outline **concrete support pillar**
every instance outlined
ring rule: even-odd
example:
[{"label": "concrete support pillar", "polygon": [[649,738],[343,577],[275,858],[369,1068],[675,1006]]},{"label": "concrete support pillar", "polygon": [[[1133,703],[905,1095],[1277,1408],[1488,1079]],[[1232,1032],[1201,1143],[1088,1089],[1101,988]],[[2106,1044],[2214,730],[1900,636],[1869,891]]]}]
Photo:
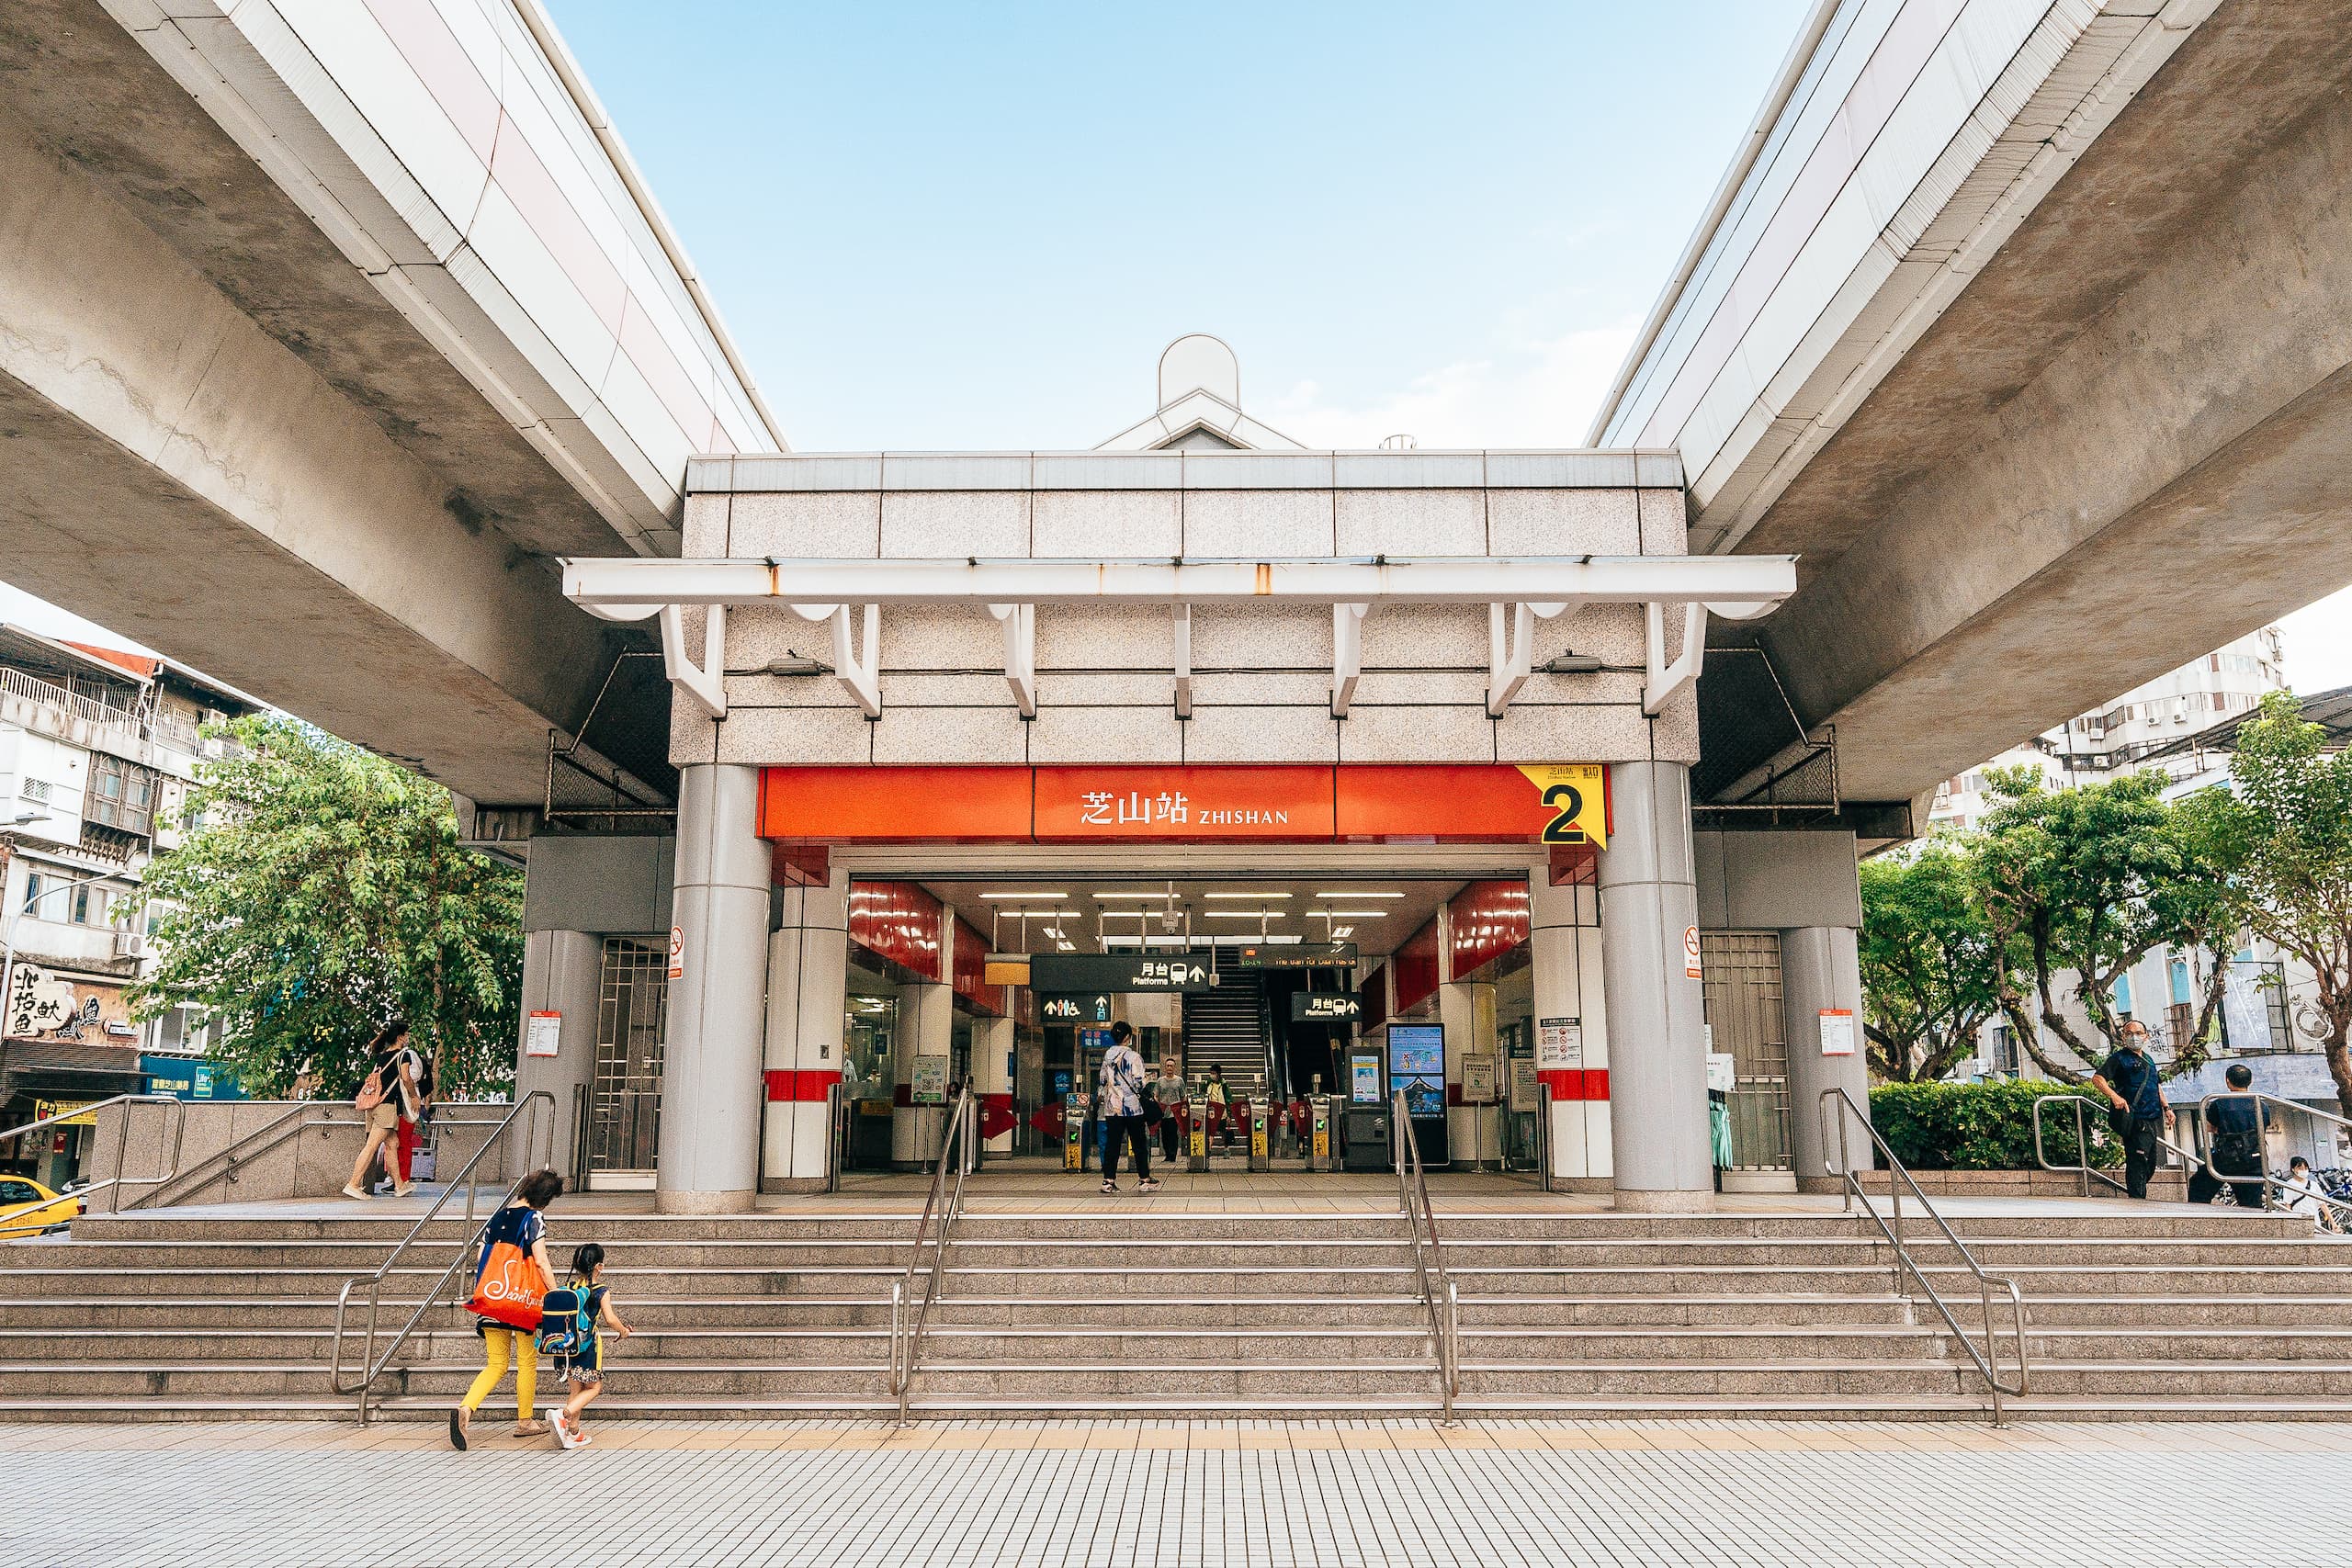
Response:
[{"label": "concrete support pillar", "polygon": [[[565,1175],[568,1187],[584,1165],[576,1143],[582,1110],[582,1096],[593,1083],[597,1038],[603,942],[597,934],[566,930],[539,930],[526,933],[521,997],[524,1033],[517,1045],[516,1100],[537,1090],[548,1090],[553,1099],[555,1131],[553,1168]],[[528,1055],[532,1013],[557,1012],[557,1054],[551,1057]]]},{"label": "concrete support pillar", "polygon": [[[974,1021],[971,1035],[972,1070],[980,1101],[983,1156],[1008,1156],[1012,1152],[1014,1112],[1014,1075],[1015,1025],[1012,1018],[981,1018]],[[1009,1002],[1012,993],[1009,987],[1003,992]]]},{"label": "concrete support pillar", "polygon": [[656,1201],[661,1213],[700,1213],[749,1211],[756,1190],[762,1112],[761,1078],[771,861],[755,829],[759,769],[743,764],[695,764],[681,769],[673,921],[683,945],[682,972],[670,985]]},{"label": "concrete support pillar", "polygon": [[1501,1150],[1501,1107],[1494,1104],[1476,1107],[1462,1103],[1463,1058],[1472,1054],[1497,1055],[1495,987],[1488,981],[1449,982],[1439,987],[1439,1013],[1445,1031],[1445,1068],[1448,1089],[1447,1149],[1449,1163],[1467,1168],[1476,1162],[1499,1163]]},{"label": "concrete support pillar", "polygon": [[[1843,927],[1801,927],[1781,931],[1784,1021],[1791,1111],[1792,1162],[1800,1191],[1836,1192],[1843,1187],[1824,1158],[1825,1136],[1835,1158],[1838,1111],[1826,1111],[1819,1100],[1826,1089],[1843,1089],[1866,1115],[1869,1110],[1867,1061],[1861,1038],[1862,1007],[1856,931]],[[1847,1012],[1853,1054],[1824,1055],[1820,1013],[1832,1010]],[[1848,1127],[1848,1156],[1857,1170],[1875,1168],[1875,1151],[1858,1127]],[[1831,847],[1851,855],[1847,840],[1838,836],[1828,840]]]},{"label": "concrete support pillar", "polygon": [[1611,765],[1610,779],[1613,831],[1598,868],[1609,1043],[1613,1187],[1619,1210],[1702,1211],[1713,1207],[1713,1180],[1706,1082],[1702,987],[1686,954],[1686,940],[1695,945],[1697,907],[1687,765],[1654,761]]},{"label": "concrete support pillar", "polygon": [[911,1098],[917,1056],[952,1057],[954,993],[950,985],[921,982],[901,988],[893,1043],[894,1098],[891,1153],[893,1167],[913,1169],[936,1157],[942,1138],[944,1107],[914,1104]]},{"label": "concrete support pillar", "polygon": [[826,1118],[829,1092],[842,1081],[845,1020],[847,876],[837,873],[828,886],[782,888],[780,925],[769,937],[761,1188],[765,1191],[820,1190],[827,1177],[831,1133]]},{"label": "concrete support pillar", "polygon": [[[1606,1188],[1612,1170],[1608,1037],[1597,889],[1589,885],[1554,887],[1539,867],[1531,886],[1531,941],[1532,1017],[1541,1080],[1551,1091],[1550,1146],[1554,1180],[1577,1189]],[[1548,1029],[1556,1057],[1547,1065],[1544,1048]]]}]

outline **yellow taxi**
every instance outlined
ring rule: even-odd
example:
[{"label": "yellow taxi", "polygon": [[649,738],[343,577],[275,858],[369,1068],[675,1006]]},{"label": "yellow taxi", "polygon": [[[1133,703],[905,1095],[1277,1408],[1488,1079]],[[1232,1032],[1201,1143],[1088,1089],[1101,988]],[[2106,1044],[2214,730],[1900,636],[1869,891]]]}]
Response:
[{"label": "yellow taxi", "polygon": [[81,1200],[72,1194],[61,1195],[40,1183],[19,1177],[0,1177],[0,1239],[31,1236],[69,1224],[82,1209]]}]

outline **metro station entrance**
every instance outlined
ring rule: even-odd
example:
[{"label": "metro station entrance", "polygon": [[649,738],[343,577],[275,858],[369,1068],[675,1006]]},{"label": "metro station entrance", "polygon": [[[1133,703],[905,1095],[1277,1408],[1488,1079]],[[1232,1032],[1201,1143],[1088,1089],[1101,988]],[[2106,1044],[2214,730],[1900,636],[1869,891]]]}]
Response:
[{"label": "metro station entrance", "polygon": [[[1599,1013],[1599,942],[1590,857],[1520,845],[1192,847],[1180,852],[1124,847],[836,846],[826,859],[844,908],[842,1064],[831,1121],[840,1179],[924,1169],[942,1145],[946,1108],[967,1080],[979,1097],[983,1168],[1041,1173],[1100,1171],[1102,1123],[1095,1091],[1114,1024],[1130,1026],[1164,1117],[1151,1137],[1156,1168],[1207,1174],[1385,1172],[1392,1168],[1391,1095],[1405,1089],[1422,1162],[1430,1169],[1519,1173],[1532,1180],[1556,1130],[1542,1120],[1573,1121],[1574,1178],[1607,1179],[1606,1136],[1592,1138],[1587,1112],[1607,1111],[1599,1047],[1584,1061],[1584,1019]],[[1551,922],[1541,939],[1563,1001],[1538,1017],[1538,907]],[[1555,1058],[1547,1083],[1537,1055],[1546,1038]]]}]

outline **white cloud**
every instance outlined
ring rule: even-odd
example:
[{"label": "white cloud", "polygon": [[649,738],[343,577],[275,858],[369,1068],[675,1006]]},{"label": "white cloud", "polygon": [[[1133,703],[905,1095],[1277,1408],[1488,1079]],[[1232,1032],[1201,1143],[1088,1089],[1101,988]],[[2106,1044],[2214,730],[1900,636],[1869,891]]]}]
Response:
[{"label": "white cloud", "polygon": [[1410,434],[1422,449],[1578,446],[1633,340],[1635,328],[1628,324],[1571,332],[1553,339],[1517,342],[1491,357],[1459,361],[1414,378],[1408,387],[1351,408],[1329,401],[1317,382],[1303,381],[1261,415],[1269,425],[1313,448],[1369,449],[1392,434]]}]

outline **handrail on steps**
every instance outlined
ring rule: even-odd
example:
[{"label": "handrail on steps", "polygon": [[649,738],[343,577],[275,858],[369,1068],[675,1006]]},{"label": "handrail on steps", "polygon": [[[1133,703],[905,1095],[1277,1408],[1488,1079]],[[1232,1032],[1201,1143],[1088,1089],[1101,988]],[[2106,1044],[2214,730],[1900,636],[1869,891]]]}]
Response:
[{"label": "handrail on steps", "polygon": [[[1442,1425],[1457,1425],[1453,1404],[1459,1387],[1459,1303],[1457,1288],[1444,1271],[1435,1219],[1404,1090],[1394,1090],[1390,1115],[1396,1145],[1395,1162],[1400,1187],[1400,1201],[1411,1240],[1417,1292],[1429,1314],[1436,1353]],[[1428,1233],[1425,1258],[1423,1229]]]},{"label": "handrail on steps", "polygon": [[[2202,1163],[2210,1176],[2225,1182],[2243,1182],[2254,1179],[2253,1173],[2222,1171],[2215,1168],[2211,1136],[2205,1134],[2204,1110],[2220,1100],[2243,1100],[2256,1102],[2258,1129],[2267,1122],[2268,1107],[2276,1104],[2283,1113],[2299,1114],[2352,1130],[2352,1119],[2296,1101],[2256,1090],[2228,1090],[2207,1097],[2192,1108],[2200,1140],[2207,1149]],[[2338,1214],[2340,1224],[2344,1215],[2352,1213],[2352,1203],[2322,1191],[2297,1190],[2296,1198],[2311,1197]],[[2267,1156],[2261,1159],[2259,1178],[2263,1184],[2265,1206],[2267,1211],[2275,1192],[2286,1185],[2270,1173]]]},{"label": "handrail on steps", "polygon": [[[533,1090],[511,1108],[379,1267],[368,1275],[354,1277],[344,1285],[337,1300],[328,1379],[331,1393],[358,1395],[357,1419],[363,1426],[369,1420],[370,1390],[445,1288],[460,1276],[461,1268],[475,1258],[480,1240],[498,1209],[505,1207],[527,1175],[552,1164],[556,1126],[556,1106],[551,1091]],[[456,1194],[461,1182],[466,1186],[466,1235],[448,1265],[428,1288],[413,1314],[393,1336],[379,1358],[375,1352],[383,1283],[399,1260]],[[519,1118],[524,1125],[522,1167],[487,1214],[476,1224],[478,1167],[492,1148],[501,1148]],[[368,1304],[366,1336],[357,1381],[346,1382],[344,1364],[346,1317],[354,1291],[366,1287]],[[535,1160],[529,1156],[539,1119],[533,1108],[545,1105],[547,1157]],[[452,1287],[450,1305],[458,1305],[462,1299]]]},{"label": "handrail on steps", "polygon": [[[1890,1242],[1896,1257],[1894,1278],[1899,1291],[1906,1269],[1973,1363],[1990,1392],[1993,1426],[2006,1427],[2003,1396],[2023,1396],[2030,1385],[2029,1353],[2021,1293],[2014,1280],[1987,1273],[1880,1135],[1862,1109],[1844,1089],[1833,1087],[1821,1092],[1820,1104],[1838,1127],[1838,1157],[1831,1170],[1842,1178],[1846,1210],[1850,1211],[1856,1197]],[[1905,1237],[1903,1189],[1906,1187],[1979,1285],[1985,1345],[1982,1353],[1914,1258]],[[1850,1122],[1859,1122],[1888,1168],[1892,1220],[1879,1213],[1851,1164],[1848,1131]],[[2011,1308],[2017,1373],[2015,1384],[2004,1383],[1999,1374],[1999,1346],[1992,1299],[1996,1285],[2006,1291]],[[1823,1128],[1824,1165],[1828,1165],[1827,1127]]]},{"label": "handrail on steps", "polygon": [[[127,1182],[166,1184],[177,1179],[186,1131],[186,1103],[174,1095],[128,1092],[0,1132],[0,1145],[6,1145],[38,1131],[69,1122],[95,1123],[96,1112],[117,1105],[124,1107],[121,1135],[118,1136],[114,1175],[104,1180],[59,1193],[59,1199],[72,1198],[77,1201],[77,1211],[85,1210],[90,1194],[122,1186]],[[158,1104],[172,1107],[175,1114],[171,1168],[158,1178],[122,1175],[130,1139],[131,1106],[137,1104]]]},{"label": "handrail on steps", "polygon": [[[910,1425],[910,1390],[918,1367],[920,1347],[930,1306],[943,1293],[944,1264],[950,1233],[962,1207],[965,1179],[970,1167],[977,1164],[976,1109],[973,1080],[967,1078],[947,1114],[933,1180],[910,1246],[904,1275],[893,1281],[889,1391],[898,1402],[898,1424]],[[923,1249],[934,1213],[941,1217],[938,1237],[933,1245],[930,1267],[917,1296],[918,1275],[922,1271]],[[952,1190],[945,1185],[952,1167],[956,1178]]]},{"label": "handrail on steps", "polygon": [[[2037,1163],[2042,1169],[2059,1174],[2075,1173],[2081,1177],[2081,1196],[2091,1196],[2090,1181],[2095,1179],[2120,1192],[2128,1192],[2128,1185],[2090,1166],[2088,1159],[2089,1140],[2084,1115],[2086,1108],[2103,1111],[2086,1097],[2075,1094],[2051,1094],[2036,1097],[2032,1113],[2032,1132]],[[2053,1102],[2072,1102],[2080,1166],[2052,1165],[2044,1146],[2043,1108]],[[2178,1156],[2189,1166],[2205,1163],[2207,1159],[2159,1134],[2156,1141],[2160,1146]]]}]

